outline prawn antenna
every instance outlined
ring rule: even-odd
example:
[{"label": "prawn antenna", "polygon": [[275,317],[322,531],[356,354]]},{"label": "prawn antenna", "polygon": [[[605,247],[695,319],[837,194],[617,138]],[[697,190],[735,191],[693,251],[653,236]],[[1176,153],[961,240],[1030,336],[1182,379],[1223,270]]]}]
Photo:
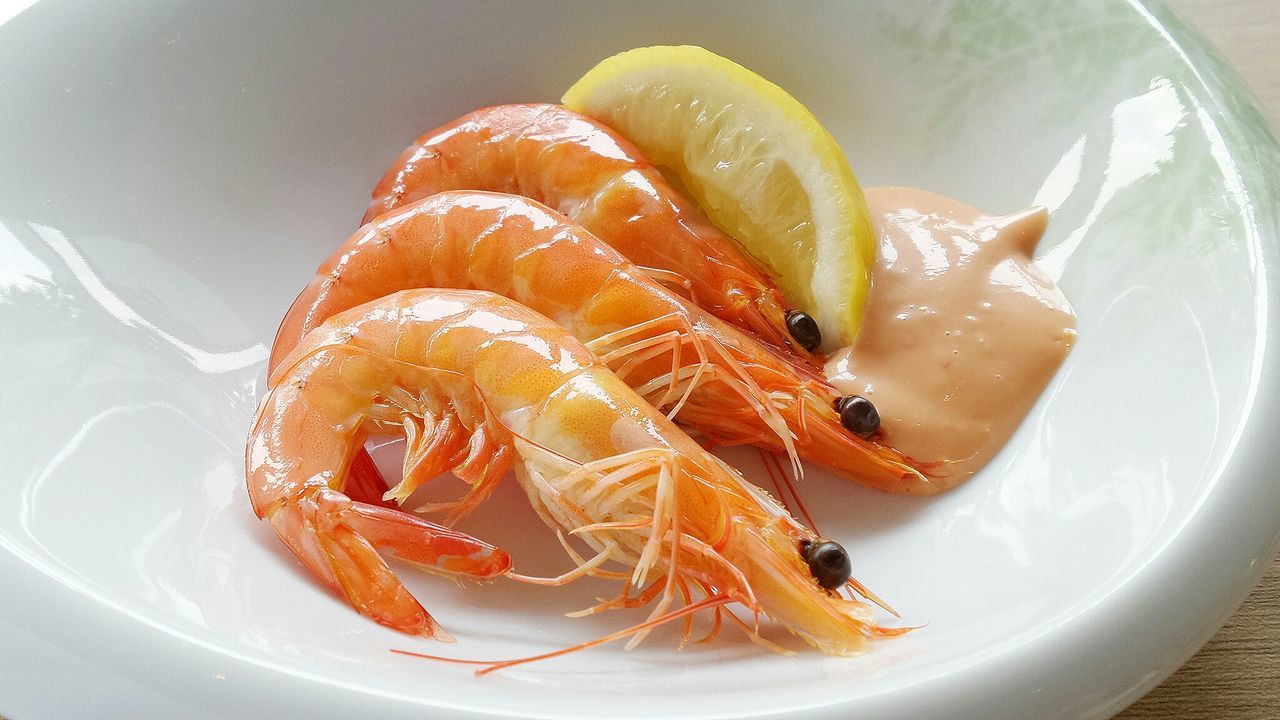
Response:
[{"label": "prawn antenna", "polygon": [[642,632],[651,630],[663,624],[688,616],[705,609],[718,608],[731,602],[730,598],[722,593],[704,599],[668,613],[596,639],[546,653],[514,659],[501,661],[460,659],[426,654],[406,650],[392,649],[391,653],[424,659],[460,664],[485,666],[475,672],[477,676],[520,665],[555,658],[601,645]]},{"label": "prawn antenna", "polygon": [[787,494],[783,491],[784,484],[797,508],[815,534],[821,535],[812,517],[804,504],[792,479],[776,454],[757,448],[764,466],[772,481],[781,501],[786,504]]}]

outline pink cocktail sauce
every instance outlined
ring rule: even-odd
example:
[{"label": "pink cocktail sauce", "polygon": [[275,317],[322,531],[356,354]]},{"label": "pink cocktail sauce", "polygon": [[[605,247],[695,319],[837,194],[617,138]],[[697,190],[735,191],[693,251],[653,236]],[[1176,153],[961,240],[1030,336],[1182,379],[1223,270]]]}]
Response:
[{"label": "pink cocktail sauce", "polygon": [[832,384],[842,393],[864,395],[874,402],[881,416],[883,440],[928,468],[927,473],[942,491],[958,485],[983,467],[1013,434],[1069,352],[1076,338],[1075,319],[1068,301],[1049,278],[1035,266],[1031,258],[1049,217],[1042,207],[1002,216],[987,215],[972,206],[920,189],[885,187],[867,189],[866,197],[879,242],[871,289],[860,332],[853,345],[832,354],[825,370]]}]

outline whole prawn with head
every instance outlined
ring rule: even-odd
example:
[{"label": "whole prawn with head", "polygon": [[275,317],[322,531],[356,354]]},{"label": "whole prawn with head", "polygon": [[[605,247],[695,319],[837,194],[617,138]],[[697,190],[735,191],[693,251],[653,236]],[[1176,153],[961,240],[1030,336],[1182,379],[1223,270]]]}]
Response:
[{"label": "whole prawn with head", "polygon": [[[898,633],[876,626],[868,604],[843,598],[834,591],[851,582],[849,557],[838,544],[822,540],[791,518],[779,505],[693,441],[624,384],[585,347],[554,322],[502,297],[475,291],[414,290],[397,293],[335,315],[303,340],[276,369],[248,441],[247,474],[252,505],[312,573],[338,588],[361,613],[404,632],[433,635],[434,624],[375,551],[382,548],[413,561],[433,560],[432,569],[473,571],[486,563],[498,575],[493,550],[479,546],[440,548],[440,539],[403,519],[399,511],[356,507],[342,493],[347,462],[370,434],[404,432],[413,472],[428,478],[447,467],[472,484],[463,503],[488,495],[510,465],[536,511],[551,528],[578,537],[596,553],[587,559],[571,551],[578,566],[547,584],[561,584],[586,575],[623,579],[623,592],[592,611],[657,601],[649,622],[631,629],[637,639],[653,625],[714,607],[718,621],[724,604],[739,603],[755,616],[766,614],[825,653],[850,654],[863,649],[867,638]],[[727,611],[724,616],[754,635],[751,625]],[[679,597],[686,606],[670,610]]]},{"label": "whole prawn with head", "polygon": [[[272,369],[310,331],[336,313],[399,290],[423,287],[487,290],[509,297],[557,321],[598,355],[645,399],[722,445],[753,444],[771,451],[813,461],[845,477],[885,491],[909,494],[933,493],[935,484],[899,452],[848,429],[849,413],[836,410],[841,396],[818,374],[676,296],[581,227],[539,203],[523,197],[488,192],[454,191],[441,193],[394,210],[360,229],[329,257],[286,314],[272,351]],[[387,491],[366,454],[357,457],[353,476],[376,497]],[[413,488],[402,483],[390,496],[402,500]]]},{"label": "whole prawn with head", "polygon": [[715,227],[700,209],[670,186],[658,170],[630,142],[596,120],[555,104],[513,104],[480,109],[427,133],[403,151],[375,189],[364,223],[400,206],[446,190],[487,190],[528,196],[568,216],[628,258],[671,284],[685,289],[692,300],[706,311],[814,362],[822,338],[817,322],[808,314],[790,306],[768,274],[752,264],[733,239]]}]

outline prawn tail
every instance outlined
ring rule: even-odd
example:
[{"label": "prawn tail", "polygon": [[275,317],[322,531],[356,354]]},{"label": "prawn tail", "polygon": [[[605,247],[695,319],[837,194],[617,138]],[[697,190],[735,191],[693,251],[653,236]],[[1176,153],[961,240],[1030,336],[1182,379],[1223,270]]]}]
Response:
[{"label": "prawn tail", "polygon": [[[457,373],[400,362],[372,349],[347,344],[331,345],[319,335],[318,346],[299,353],[260,406],[246,449],[246,472],[251,505],[309,571],[369,619],[402,632],[439,639],[449,637],[397,577],[383,558],[389,554],[430,572],[479,580],[494,579],[511,569],[510,556],[494,546],[394,508],[354,500],[343,492],[349,487],[360,497],[378,496],[376,469],[361,453],[365,438],[414,426],[416,433],[408,451],[416,467],[428,467],[434,453],[458,460],[466,475],[480,481],[489,478],[480,468],[489,468],[496,478],[505,467],[501,460],[467,463],[466,447],[485,448],[484,437],[502,443],[502,434],[473,431],[490,418],[473,383]],[[463,449],[445,452],[460,442],[451,426],[471,429]],[[364,463],[363,478],[350,483],[352,463]],[[425,478],[428,469],[415,474]]]},{"label": "prawn tail", "polygon": [[461,574],[477,579],[491,579],[509,570],[511,558],[498,548],[400,511],[356,502],[322,484],[312,484],[269,509],[265,516],[274,531],[309,570],[346,598],[358,612],[381,624],[406,633],[448,642],[453,639],[400,582],[378,551],[382,551],[435,572]]}]

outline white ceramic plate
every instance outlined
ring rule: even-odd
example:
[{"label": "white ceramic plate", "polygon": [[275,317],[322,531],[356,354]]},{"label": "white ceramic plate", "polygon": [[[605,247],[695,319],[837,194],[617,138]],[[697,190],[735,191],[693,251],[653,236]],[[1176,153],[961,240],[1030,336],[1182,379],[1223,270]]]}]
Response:
[{"label": "white ceramic plate", "polygon": [[[1208,638],[1251,587],[1276,549],[1280,499],[1276,468],[1277,147],[1254,105],[1197,39],[1167,14],[1127,3],[899,2],[842,4],[338,3],[45,2],[0,25],[0,552],[0,711],[20,720],[73,717],[644,717],[1077,718],[1109,715],[1157,683]],[[1079,311],[1081,342],[1024,427],[990,467],[964,487],[934,500],[887,497],[816,475],[804,482],[822,527],[853,549],[857,574],[925,628],[854,659],[773,656],[734,636],[676,653],[668,631],[629,654],[615,645],[477,680],[468,670],[391,655],[392,646],[441,651],[367,623],[306,578],[249,511],[242,488],[242,444],[275,323],[320,259],[353,229],[375,180],[403,146],[424,129],[486,103],[552,99],[597,59],[634,45],[703,43],[791,89],[833,130],[865,183],[921,185],[1000,212],[1042,202],[1054,213],[1041,255]],[[576,642],[635,621],[635,615],[564,619],[601,588],[461,587],[406,571],[412,587],[460,641],[443,650],[461,657],[512,657]],[[510,547],[524,572],[552,572],[566,567],[550,536],[510,488],[466,527]]]}]

